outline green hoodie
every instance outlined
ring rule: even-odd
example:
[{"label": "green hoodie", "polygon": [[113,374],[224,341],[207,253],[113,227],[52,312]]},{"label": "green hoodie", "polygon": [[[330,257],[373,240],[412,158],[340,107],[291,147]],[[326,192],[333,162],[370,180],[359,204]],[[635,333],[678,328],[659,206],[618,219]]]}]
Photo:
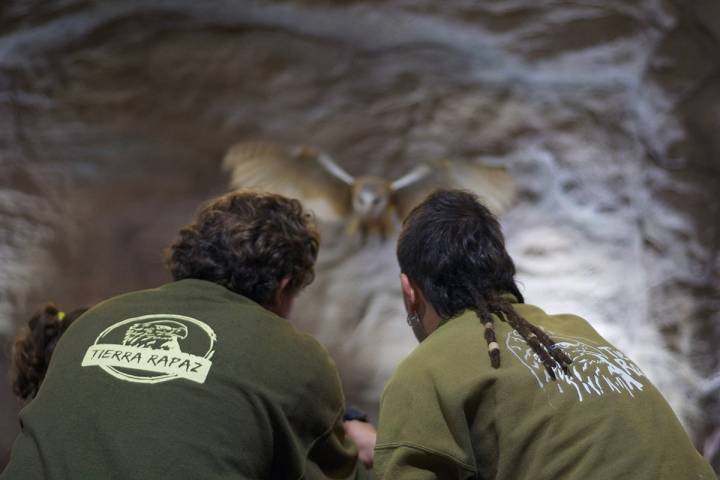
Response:
[{"label": "green hoodie", "polygon": [[287,321],[217,284],[198,280],[182,280],[158,288],[123,295],[103,302],[75,321],[61,338],[38,396],[20,412],[21,431],[2,479],[164,479],[357,478],[363,475],[355,450],[344,437],[342,422],[344,400],[337,372],[325,349],[310,336],[297,332]]},{"label": "green hoodie", "polygon": [[501,350],[501,364],[498,370],[490,366],[483,326],[474,313],[469,311],[445,323],[434,332],[402,363],[386,386],[381,405],[375,461],[376,478],[394,480],[461,479],[534,480],[595,480],[622,479],[643,480],[716,479],[710,467],[694,448],[670,407],[637,366],[626,356],[606,341],[583,319],[570,315],[549,316],[537,307],[514,303],[515,310],[529,321],[543,328],[574,360],[568,376],[556,369],[557,381],[551,380],[534,353],[519,335],[504,322],[496,319],[495,327]]}]

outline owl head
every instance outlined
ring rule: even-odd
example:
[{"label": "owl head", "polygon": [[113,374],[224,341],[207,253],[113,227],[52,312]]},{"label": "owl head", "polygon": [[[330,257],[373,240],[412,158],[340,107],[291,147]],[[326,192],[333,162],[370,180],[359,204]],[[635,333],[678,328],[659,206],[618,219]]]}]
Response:
[{"label": "owl head", "polygon": [[356,180],[352,189],[352,204],[353,210],[362,220],[373,221],[381,219],[386,212],[390,204],[390,199],[391,193],[390,186],[390,182],[384,179],[373,177],[361,177]]}]

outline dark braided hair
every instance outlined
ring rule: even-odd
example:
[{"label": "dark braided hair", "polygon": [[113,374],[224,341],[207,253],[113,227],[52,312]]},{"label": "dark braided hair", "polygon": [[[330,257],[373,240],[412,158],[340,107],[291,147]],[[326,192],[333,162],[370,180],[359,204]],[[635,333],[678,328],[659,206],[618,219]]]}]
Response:
[{"label": "dark braided hair", "polygon": [[495,332],[493,315],[506,322],[521,335],[541,360],[551,377],[555,379],[554,367],[564,370],[572,361],[543,330],[527,321],[514,310],[505,294],[511,294],[521,303],[525,301],[515,282],[515,266],[505,247],[504,237],[499,223],[492,213],[473,194],[458,190],[438,190],[413,209],[404,221],[397,248],[397,255],[401,269],[419,288],[441,317],[447,320],[467,310],[473,310],[485,328],[484,334],[492,367],[497,369],[500,364],[500,349]]},{"label": "dark braided hair", "polygon": [[13,342],[11,375],[13,391],[18,396],[23,399],[33,398],[37,393],[41,383],[45,376],[51,357],[60,338],[74,320],[84,313],[88,309],[84,308],[74,310],[66,314],[62,312],[52,303],[47,303],[31,317],[27,327],[20,332]]}]

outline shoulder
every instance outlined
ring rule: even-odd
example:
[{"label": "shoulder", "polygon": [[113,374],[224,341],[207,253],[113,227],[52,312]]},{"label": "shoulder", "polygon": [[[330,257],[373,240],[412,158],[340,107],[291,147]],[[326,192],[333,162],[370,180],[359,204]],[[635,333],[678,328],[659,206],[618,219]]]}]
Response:
[{"label": "shoulder", "polygon": [[531,304],[512,304],[513,308],[528,321],[532,323],[550,330],[554,330],[560,333],[567,331],[579,334],[584,334],[592,336],[601,337],[588,320],[578,315],[569,313],[549,314],[539,307]]},{"label": "shoulder", "polygon": [[437,349],[437,345],[430,344],[430,336],[426,340],[416,346],[398,365],[389,380],[388,385],[402,384],[404,382],[416,380],[427,376],[427,370],[430,365],[429,361],[433,355],[433,351]]},{"label": "shoulder", "polygon": [[263,344],[267,350],[262,353],[263,361],[268,363],[269,370],[278,371],[277,379],[284,379],[285,385],[275,385],[279,389],[301,389],[295,393],[301,396],[310,395],[319,397],[323,396],[334,402],[343,403],[340,379],[336,366],[329,352],[319,341],[309,334],[297,330],[288,320],[278,317],[268,311],[262,317],[264,335],[268,335]]},{"label": "shoulder", "polygon": [[478,353],[486,343],[484,339],[484,329],[474,312],[468,311],[447,321],[424,340],[400,363],[390,380],[386,385],[386,389],[394,391],[413,389],[429,389],[436,390],[437,385],[441,384],[447,388],[451,387],[447,379],[451,377],[456,378],[463,375],[482,375],[481,369],[484,363],[477,361]]},{"label": "shoulder", "polygon": [[437,346],[429,344],[430,336],[425,341],[416,347],[397,367],[384,387],[381,402],[386,408],[397,403],[396,407],[401,408],[415,397],[424,396],[426,391],[434,390],[434,363],[432,359]]},{"label": "shoulder", "polygon": [[290,325],[291,333],[293,340],[294,348],[293,350],[298,359],[303,362],[306,374],[310,375],[314,374],[322,376],[330,376],[334,377],[338,376],[336,367],[334,362],[326,348],[316,339],[312,336],[308,334],[300,332]]}]

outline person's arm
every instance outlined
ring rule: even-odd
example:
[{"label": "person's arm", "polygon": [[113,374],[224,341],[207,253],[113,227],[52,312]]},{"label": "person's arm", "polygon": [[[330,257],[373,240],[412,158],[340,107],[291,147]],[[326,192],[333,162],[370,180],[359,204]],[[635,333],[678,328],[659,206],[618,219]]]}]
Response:
[{"label": "person's arm", "polygon": [[452,407],[453,402],[446,398],[425,365],[416,361],[402,363],[384,389],[381,404],[377,444],[375,449],[374,474],[376,479],[403,480],[458,479],[475,478],[474,454],[468,446],[467,427],[463,411]]},{"label": "person's arm", "polygon": [[362,479],[366,478],[365,470],[358,460],[358,451],[356,446],[346,434],[341,411],[332,429],[325,435],[317,440],[310,449],[308,457],[309,462],[321,472],[323,476],[335,479]]},{"label": "person's arm", "polygon": [[324,348],[315,340],[307,337],[305,352],[313,356],[304,365],[302,377],[302,390],[295,399],[296,407],[305,412],[308,416],[304,421],[296,422],[296,428],[301,437],[308,438],[305,472],[307,478],[362,479],[366,477],[365,469],[358,458],[358,449],[346,433],[344,426],[345,402],[339,375],[334,363]]},{"label": "person's arm", "polygon": [[345,419],[343,423],[346,435],[353,441],[358,451],[359,458],[366,468],[372,468],[374,459],[374,449],[376,445],[377,433],[375,427],[365,420],[349,420]]},{"label": "person's arm", "polygon": [[376,447],[375,458],[375,473],[377,479],[410,480],[470,479],[475,477],[472,466],[463,464],[457,460],[439,452],[435,452],[423,447],[400,444],[384,444]]}]

